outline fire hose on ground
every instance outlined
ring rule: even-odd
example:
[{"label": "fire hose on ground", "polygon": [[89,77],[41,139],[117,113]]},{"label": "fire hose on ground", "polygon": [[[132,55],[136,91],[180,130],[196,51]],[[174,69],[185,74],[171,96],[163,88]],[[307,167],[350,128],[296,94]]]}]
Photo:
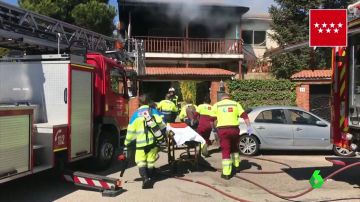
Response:
[{"label": "fire hose on ground", "polygon": [[[256,186],[273,195],[279,198],[287,200],[297,198],[306,194],[314,190],[312,187],[302,192],[295,195],[291,195],[287,196],[279,194],[276,193],[260,184],[246,178],[236,175],[235,176],[233,176],[237,178],[243,180]],[[210,188],[223,195],[234,200],[244,202],[248,202],[247,200],[243,199],[240,198],[227,193],[213,186],[201,181],[182,177],[179,177],[162,173],[162,175],[173,178],[179,180],[195,183]],[[346,170],[356,166],[360,166],[360,162],[356,162],[343,167],[333,172],[324,179],[324,183],[325,183],[330,179],[340,173]],[[243,171],[240,173],[259,174],[273,174],[282,173],[285,171]],[[290,170],[292,167],[287,164],[273,160],[266,159],[260,158],[252,158],[255,159],[271,162],[287,166]],[[221,168],[220,170],[215,168],[217,172],[222,172]],[[214,169],[213,167],[210,168]]]},{"label": "fire hose on ground", "polygon": [[[238,197],[225,192],[207,183],[201,181],[183,177],[178,177],[173,175],[162,173],[158,173],[160,174],[170,178],[173,178],[179,180],[195,183],[209,188],[221,194],[222,195],[232,199],[236,201],[247,202],[249,201]],[[265,187],[260,184],[246,178],[242,177],[238,175],[234,175],[235,178],[243,180],[260,188],[272,195],[285,200],[288,200],[300,197],[314,190],[315,189],[311,187],[304,191],[300,193],[293,195],[291,195],[287,196],[276,193],[273,191]],[[324,183],[325,183],[330,179],[340,173],[346,170],[356,166],[360,166],[360,162],[356,162],[343,167],[333,172],[324,179]],[[241,173],[254,174],[277,174],[282,173],[285,171],[281,170],[279,171],[241,171]],[[282,165],[287,167],[287,169],[291,169],[293,168],[289,165],[285,163],[280,162],[273,160],[256,157],[250,158],[251,159],[255,159],[259,160],[266,161]],[[217,171],[218,172],[222,172],[222,169],[215,168],[207,165],[206,167]],[[123,175],[127,165],[122,169],[121,176]],[[160,158],[158,154],[157,159]],[[124,159],[120,159],[119,157],[119,160],[126,160]]]},{"label": "fire hose on ground", "polygon": [[[306,194],[314,190],[312,187],[308,189],[307,190],[295,195],[287,196],[282,195],[278,194],[263,186],[246,178],[236,175],[235,177],[239,179],[241,179],[250,183],[256,186],[273,195],[279,198],[286,199],[290,199],[297,198]],[[356,162],[358,163],[353,163],[343,167],[333,172],[324,179],[324,183],[326,182],[333,177],[342,172],[353,167],[358,166],[360,165],[360,162]]]}]

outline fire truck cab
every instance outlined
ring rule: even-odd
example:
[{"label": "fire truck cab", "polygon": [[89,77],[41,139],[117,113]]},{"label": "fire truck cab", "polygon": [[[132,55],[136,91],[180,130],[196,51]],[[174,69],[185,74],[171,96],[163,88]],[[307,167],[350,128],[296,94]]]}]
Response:
[{"label": "fire truck cab", "polygon": [[72,162],[89,157],[96,157],[98,167],[105,168],[110,164],[116,149],[120,144],[120,134],[126,129],[128,122],[128,95],[125,69],[113,60],[97,53],[89,53],[84,57],[69,55],[37,55],[3,58],[0,62],[0,176],[0,182],[8,181],[15,178],[53,168],[58,161]]}]

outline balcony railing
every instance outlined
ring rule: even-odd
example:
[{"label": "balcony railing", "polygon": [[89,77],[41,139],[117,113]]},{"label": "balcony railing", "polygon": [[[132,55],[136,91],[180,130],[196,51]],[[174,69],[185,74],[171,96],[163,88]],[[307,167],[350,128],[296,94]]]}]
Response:
[{"label": "balcony railing", "polygon": [[201,54],[242,54],[242,44],[243,44],[242,40],[234,39],[214,39],[208,38],[204,39],[200,38],[186,38],[164,37],[134,37],[144,41],[145,52],[160,53],[178,53]]}]

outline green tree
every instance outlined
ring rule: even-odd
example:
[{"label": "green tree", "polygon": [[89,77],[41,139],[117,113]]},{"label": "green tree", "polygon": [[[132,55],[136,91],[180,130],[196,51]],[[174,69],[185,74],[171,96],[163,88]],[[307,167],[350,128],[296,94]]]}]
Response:
[{"label": "green tree", "polygon": [[[284,46],[295,43],[308,40],[308,22],[309,18],[308,13],[309,9],[320,8],[346,8],[348,4],[352,3],[354,0],[314,0],[310,1],[288,0],[274,0],[277,4],[270,7],[269,11],[272,18],[271,28],[275,31],[271,36],[280,46]],[[319,48],[315,51],[311,51],[309,47],[290,52],[285,53],[271,57],[272,61],[272,72],[276,78],[288,78],[293,74],[304,69],[317,69],[330,68],[331,60],[331,50],[328,48]]]},{"label": "green tree", "polygon": [[99,33],[103,33],[107,35],[111,34],[115,28],[113,21],[114,17],[116,16],[116,12],[115,8],[108,5],[104,3],[100,3],[96,1],[92,0],[84,4],[80,4],[75,7],[72,12],[72,16],[75,20],[75,24],[79,26],[92,30]]},{"label": "green tree", "polygon": [[107,35],[111,35],[114,29],[113,20],[116,15],[115,7],[108,5],[108,0],[44,0],[18,0],[18,4],[23,8],[48,16],[73,24],[89,29],[93,31]]}]

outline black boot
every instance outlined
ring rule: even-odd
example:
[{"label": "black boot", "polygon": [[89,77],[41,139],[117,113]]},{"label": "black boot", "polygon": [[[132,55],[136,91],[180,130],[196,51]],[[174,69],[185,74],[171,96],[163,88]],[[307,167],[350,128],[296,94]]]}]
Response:
[{"label": "black boot", "polygon": [[221,174],[221,178],[222,178],[226,180],[230,180],[231,179],[231,175],[227,175]]},{"label": "black boot", "polygon": [[147,189],[152,188],[151,183],[152,185],[151,180],[148,175],[147,168],[145,167],[140,167],[139,170],[140,176],[141,176],[143,180],[142,189]]},{"label": "black boot", "polygon": [[157,174],[155,168],[148,168],[148,175],[151,180],[154,180],[157,176]]},{"label": "black boot", "polygon": [[238,167],[232,166],[232,167],[232,175],[235,175],[241,171],[241,169],[239,165]]}]

